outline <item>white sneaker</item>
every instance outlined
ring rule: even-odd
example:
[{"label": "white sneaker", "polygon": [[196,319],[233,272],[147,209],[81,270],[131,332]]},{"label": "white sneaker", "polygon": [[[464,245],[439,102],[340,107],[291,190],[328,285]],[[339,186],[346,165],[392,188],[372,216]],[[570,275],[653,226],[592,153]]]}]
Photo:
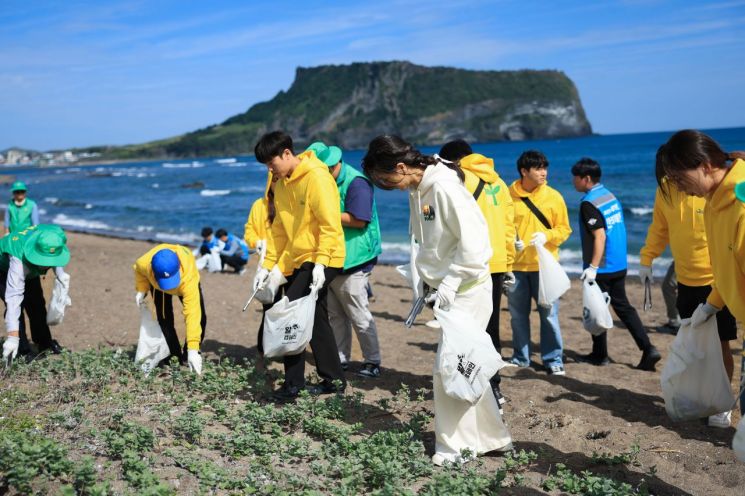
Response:
[{"label": "white sneaker", "polygon": [[425,323],[425,326],[432,329],[441,329],[441,324],[435,319],[433,319]]},{"label": "white sneaker", "polygon": [[717,414],[708,417],[708,426],[712,427],[723,428],[729,428],[731,425],[731,411],[728,411]]}]

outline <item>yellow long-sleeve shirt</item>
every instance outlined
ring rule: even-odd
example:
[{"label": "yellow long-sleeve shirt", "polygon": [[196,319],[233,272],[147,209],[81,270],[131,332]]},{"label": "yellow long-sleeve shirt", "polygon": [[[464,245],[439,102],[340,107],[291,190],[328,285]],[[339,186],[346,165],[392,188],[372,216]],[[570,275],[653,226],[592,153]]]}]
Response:
[{"label": "yellow long-sleeve shirt", "polygon": [[340,199],[337,186],[326,165],[318,160],[312,151],[306,151],[298,156],[300,162],[290,177],[277,181],[274,189],[276,214],[271,231],[273,242],[268,244],[267,253],[263,266],[271,270],[281,256],[286,256],[286,268],[293,271],[306,262],[319,263],[328,267],[343,268],[345,254],[345,241],[341,224]]},{"label": "yellow long-sleeve shirt", "polygon": [[[547,240],[545,247],[558,261],[559,254],[559,246],[568,239],[572,231],[570,226],[566,204],[560,193],[546,184],[541,185],[529,193],[523,189],[520,180],[516,180],[510,187],[510,191],[514,204],[514,221],[518,237],[526,244],[525,250],[516,253],[513,271],[539,271],[537,252],[529,243],[534,233],[539,232],[545,233]],[[547,229],[529,209],[521,199],[527,196],[539,209],[550,223],[552,229]]]},{"label": "yellow long-sleeve shirt", "polygon": [[465,174],[465,187],[472,195],[479,184],[479,180],[483,180],[486,184],[478,198],[477,203],[489,227],[490,242],[493,253],[489,263],[490,273],[501,273],[511,271],[515,256],[514,242],[515,238],[514,211],[513,201],[508,187],[495,170],[493,160],[479,154],[471,154],[461,159],[459,163]]},{"label": "yellow long-sleeve shirt", "polygon": [[709,303],[719,308],[726,305],[739,322],[745,322],[745,161],[738,159],[708,201],[704,212],[709,251],[712,264],[714,279],[714,288],[708,299]]},{"label": "yellow long-sleeve shirt", "polygon": [[258,241],[267,239],[271,226],[268,219],[268,213],[266,197],[261,197],[253,203],[244,227],[244,240],[251,249],[255,249]]},{"label": "yellow long-sleeve shirt", "polygon": [[[139,292],[149,292],[152,287],[168,294],[182,298],[183,311],[186,327],[187,349],[199,350],[202,330],[201,325],[202,314],[201,310],[199,288],[200,277],[194,257],[189,249],[183,246],[174,244],[160,244],[155,247],[139,258],[135,263],[133,267],[135,279],[135,289]],[[170,249],[176,253],[180,262],[180,284],[172,290],[164,291],[160,289],[153,273],[151,265],[153,256],[162,249]]]},{"label": "yellow long-sleeve shirt", "polygon": [[711,285],[714,280],[708,247],[704,216],[706,199],[688,195],[680,191],[668,182],[669,197],[667,199],[658,188],[655,199],[652,223],[649,227],[645,243],[640,252],[640,264],[646,266],[651,266],[654,259],[661,255],[669,243],[675,264],[675,269],[678,281],[685,285],[697,287]]}]

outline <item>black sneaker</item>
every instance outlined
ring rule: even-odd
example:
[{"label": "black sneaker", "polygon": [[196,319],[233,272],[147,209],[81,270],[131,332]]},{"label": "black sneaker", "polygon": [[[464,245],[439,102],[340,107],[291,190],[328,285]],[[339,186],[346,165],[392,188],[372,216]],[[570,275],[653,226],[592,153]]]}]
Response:
[{"label": "black sneaker", "polygon": [[368,362],[363,364],[361,368],[357,373],[358,376],[366,377],[371,378],[376,378],[380,376],[381,370],[378,364],[370,363]]},{"label": "black sneaker", "polygon": [[39,354],[47,352],[57,355],[61,354],[65,350],[56,340],[52,340],[50,345],[46,347],[39,350]]},{"label": "black sneaker", "polygon": [[344,386],[340,389],[333,384],[325,380],[320,383],[316,385],[307,386],[306,389],[311,395],[316,396],[324,394],[343,393],[346,386]]},{"label": "black sneaker", "polygon": [[656,363],[662,358],[659,352],[653,345],[649,349],[645,350],[639,363],[636,368],[641,370],[650,371],[655,371]]},{"label": "black sneaker", "polygon": [[294,386],[282,386],[281,388],[273,393],[272,398],[275,401],[279,403],[291,402],[295,400],[299,395],[301,388]]},{"label": "black sneaker", "polygon": [[349,366],[348,362],[342,362],[341,365],[341,367],[343,371],[347,371],[349,367]]},{"label": "black sneaker", "polygon": [[596,366],[606,366],[611,362],[608,356],[603,357],[599,357],[591,353],[584,355],[578,355],[575,360],[579,363],[587,363]]}]

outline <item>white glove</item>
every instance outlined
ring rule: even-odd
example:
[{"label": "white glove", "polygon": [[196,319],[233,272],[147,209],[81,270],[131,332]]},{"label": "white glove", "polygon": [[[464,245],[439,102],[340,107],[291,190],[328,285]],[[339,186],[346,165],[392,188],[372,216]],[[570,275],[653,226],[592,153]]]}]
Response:
[{"label": "white glove", "polygon": [[316,263],[312,271],[312,282],[311,286],[314,286],[319,289],[324,285],[325,281],[325,276],[324,271],[326,268],[324,265]]},{"label": "white glove", "polygon": [[545,233],[541,232],[535,232],[531,238],[530,243],[531,246],[544,245],[547,241],[547,237]]},{"label": "white glove", "polygon": [[202,357],[199,351],[195,350],[189,349],[187,353],[188,359],[188,365],[190,370],[200,376],[202,372],[202,367],[203,361]]},{"label": "white glove", "polygon": [[694,312],[690,320],[690,324],[692,327],[696,327],[706,322],[710,318],[722,309],[720,309],[708,303],[704,303],[699,305]]},{"label": "white glove", "polygon": [[7,336],[3,344],[3,361],[7,361],[8,357],[15,358],[18,352],[19,344],[19,337],[15,336]]},{"label": "white glove", "polygon": [[457,291],[446,284],[441,283],[438,287],[437,291],[431,294],[425,301],[428,303],[434,302],[435,307],[447,312],[455,299]]},{"label": "white glove", "polygon": [[506,272],[503,277],[502,286],[503,291],[508,291],[514,286],[516,282],[516,278],[513,272]]},{"label": "white glove", "polygon": [[253,290],[256,291],[263,288],[266,284],[268,280],[270,271],[263,267],[259,267],[257,271],[254,278],[253,285]]},{"label": "white glove", "polygon": [[640,265],[639,270],[639,275],[642,286],[648,281],[651,285],[654,282],[652,268],[651,266]]},{"label": "white glove", "polygon": [[263,258],[266,256],[267,244],[266,240],[262,239],[261,239],[257,241],[256,246],[256,250],[260,257]]},{"label": "white glove", "polygon": [[524,250],[525,248],[525,244],[523,240],[519,239],[517,239],[514,244],[515,246],[516,251],[520,252]]},{"label": "white glove", "polygon": [[589,282],[595,282],[597,276],[597,272],[598,268],[591,265],[589,267],[584,270],[580,278],[581,280]]},{"label": "white glove", "polygon": [[144,292],[137,292],[135,301],[138,306],[142,305],[144,303],[144,299],[146,295],[146,293]]}]

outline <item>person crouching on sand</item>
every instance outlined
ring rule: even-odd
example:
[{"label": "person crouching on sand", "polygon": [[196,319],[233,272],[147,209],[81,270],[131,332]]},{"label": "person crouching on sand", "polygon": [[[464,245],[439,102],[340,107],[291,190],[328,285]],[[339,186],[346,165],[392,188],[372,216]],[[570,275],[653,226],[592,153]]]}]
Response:
[{"label": "person crouching on sand", "polygon": [[[372,141],[363,160],[363,170],[378,188],[388,190],[397,189],[409,191],[410,217],[414,235],[421,248],[415,262],[416,268],[426,285],[437,289],[437,303],[443,311],[456,308],[471,314],[484,333],[492,313],[492,282],[489,270],[491,251],[487,224],[473,197],[463,185],[463,172],[453,164],[434,156],[424,155],[398,136],[379,136]],[[476,405],[450,397],[445,392],[440,374],[435,372],[433,376],[436,446],[432,460],[437,466],[447,462],[464,461],[459,454],[466,448],[476,455],[492,451],[507,451],[512,449],[511,436],[500,416],[496,399],[489,387]]]},{"label": "person crouching on sand", "polygon": [[[191,370],[201,375],[202,365],[202,358],[200,354],[200,346],[203,340],[206,326],[206,315],[199,274],[194,257],[190,250],[184,246],[172,244],[160,244],[149,251],[137,260],[133,267],[135,279],[136,296],[135,300],[138,306],[143,304],[146,294],[150,292],[154,301],[158,322],[169,347],[171,357],[177,357],[181,363],[187,362]],[[186,342],[182,349],[174,325],[174,316],[172,299],[174,295],[179,297],[182,303],[186,327]]]}]

